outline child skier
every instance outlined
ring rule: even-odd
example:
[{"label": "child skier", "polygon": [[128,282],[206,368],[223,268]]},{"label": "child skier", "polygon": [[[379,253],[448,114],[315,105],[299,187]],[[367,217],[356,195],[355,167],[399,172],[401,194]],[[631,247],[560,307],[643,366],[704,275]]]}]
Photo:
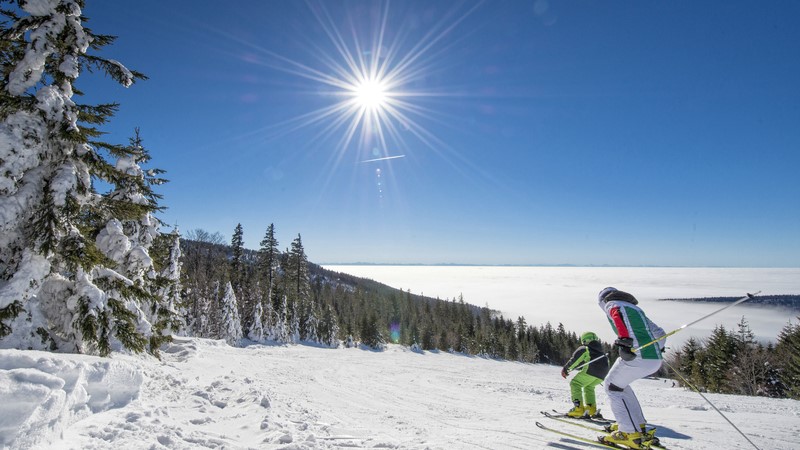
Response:
[{"label": "child skier", "polygon": [[[609,434],[600,436],[601,442],[633,449],[647,449],[653,444],[657,444],[658,440],[654,435],[655,429],[646,430],[646,421],[637,398],[630,384],[634,381],[650,375],[658,371],[662,363],[662,354],[665,344],[665,339],[657,340],[665,335],[664,330],[653,323],[638,306],[638,301],[633,295],[608,286],[599,293],[598,302],[618,337],[615,343],[619,350],[619,356],[607,375],[604,384],[617,424],[608,428]],[[632,349],[641,347],[654,341],[656,342],[634,353]]]},{"label": "child skier", "polygon": [[592,418],[602,418],[596,407],[595,392],[595,387],[602,383],[609,370],[608,360],[604,353],[599,339],[594,332],[586,332],[581,335],[580,341],[582,345],[577,348],[571,357],[563,367],[561,373],[562,377],[566,378],[569,371],[582,365],[578,374],[573,377],[570,383],[571,396],[574,406],[566,415],[572,417],[579,418],[586,415]]}]

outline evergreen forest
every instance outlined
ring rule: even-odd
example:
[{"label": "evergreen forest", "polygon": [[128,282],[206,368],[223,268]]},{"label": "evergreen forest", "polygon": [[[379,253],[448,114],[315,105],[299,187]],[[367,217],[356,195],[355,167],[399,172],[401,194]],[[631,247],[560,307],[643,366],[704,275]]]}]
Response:
[{"label": "evergreen forest", "polygon": [[[230,245],[224,245],[219,234],[193,229],[182,242],[184,324],[188,332],[194,335],[237,342],[244,336],[252,341],[299,342],[335,347],[341,342],[348,346],[362,345],[378,350],[388,343],[397,343],[423,351],[447,351],[518,361],[563,364],[578,345],[577,333],[565,330],[562,324],[529,325],[523,316],[515,320],[505,318],[489,308],[470,305],[461,297],[450,299],[431,298],[392,288],[377,282],[327,270],[307,261],[300,234],[296,237],[287,251],[280,253],[274,227],[271,223],[267,228],[258,251],[242,248],[242,226],[237,225]],[[237,304],[239,325],[229,323],[235,316],[227,312],[231,301]]]}]

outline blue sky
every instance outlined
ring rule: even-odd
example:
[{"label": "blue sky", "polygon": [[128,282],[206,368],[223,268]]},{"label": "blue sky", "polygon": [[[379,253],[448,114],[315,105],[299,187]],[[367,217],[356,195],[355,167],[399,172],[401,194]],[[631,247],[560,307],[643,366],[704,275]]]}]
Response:
[{"label": "blue sky", "polygon": [[[89,101],[118,101],[122,108],[106,129],[109,140],[124,143],[138,125],[155,166],[168,170],[162,219],[185,230],[200,228],[229,237],[237,223],[243,223],[246,246],[256,249],[269,223],[274,223],[283,248],[299,233],[312,262],[630,265],[800,267],[800,51],[799,2],[586,1],[417,1],[235,2],[90,0],[83,10],[93,31],[120,37],[102,53],[150,76],[127,90],[98,75],[83,75],[77,82]],[[387,113],[380,133],[373,123],[361,123],[348,140],[349,117],[337,113],[309,124],[324,109],[352,99],[341,88],[314,78],[343,77],[334,66],[346,67],[346,55],[368,62],[373,58],[401,76],[384,94],[403,118]]]}]

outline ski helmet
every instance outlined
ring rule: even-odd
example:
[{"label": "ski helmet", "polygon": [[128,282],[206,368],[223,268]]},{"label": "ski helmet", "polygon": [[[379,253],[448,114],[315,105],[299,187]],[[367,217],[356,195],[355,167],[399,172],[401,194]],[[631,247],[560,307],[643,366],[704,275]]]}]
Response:
[{"label": "ski helmet", "polygon": [[581,342],[582,344],[586,344],[592,341],[599,341],[599,339],[597,335],[593,332],[586,332],[581,335]]},{"label": "ski helmet", "polygon": [[604,297],[604,302],[613,301],[621,301],[629,303],[636,305],[638,304],[638,300],[631,294],[627,292],[617,290],[609,293]]},{"label": "ski helmet", "polygon": [[617,289],[613,287],[607,287],[600,291],[599,295],[599,299],[600,301],[604,301],[606,296],[607,296],[612,293],[617,291]]}]

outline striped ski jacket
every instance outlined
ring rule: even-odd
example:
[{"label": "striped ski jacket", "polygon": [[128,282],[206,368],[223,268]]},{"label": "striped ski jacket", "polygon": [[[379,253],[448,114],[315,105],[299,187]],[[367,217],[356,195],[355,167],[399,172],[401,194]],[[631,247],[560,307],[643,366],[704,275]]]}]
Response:
[{"label": "striped ski jacket", "polygon": [[[619,338],[633,338],[633,349],[642,346],[666,334],[664,330],[652,322],[639,307],[628,302],[616,300],[610,300],[605,302],[600,298],[599,305],[604,311],[614,331]],[[655,344],[648,346],[637,353],[637,357],[645,359],[662,359],[662,351],[666,344],[666,339],[662,339]]]}]

